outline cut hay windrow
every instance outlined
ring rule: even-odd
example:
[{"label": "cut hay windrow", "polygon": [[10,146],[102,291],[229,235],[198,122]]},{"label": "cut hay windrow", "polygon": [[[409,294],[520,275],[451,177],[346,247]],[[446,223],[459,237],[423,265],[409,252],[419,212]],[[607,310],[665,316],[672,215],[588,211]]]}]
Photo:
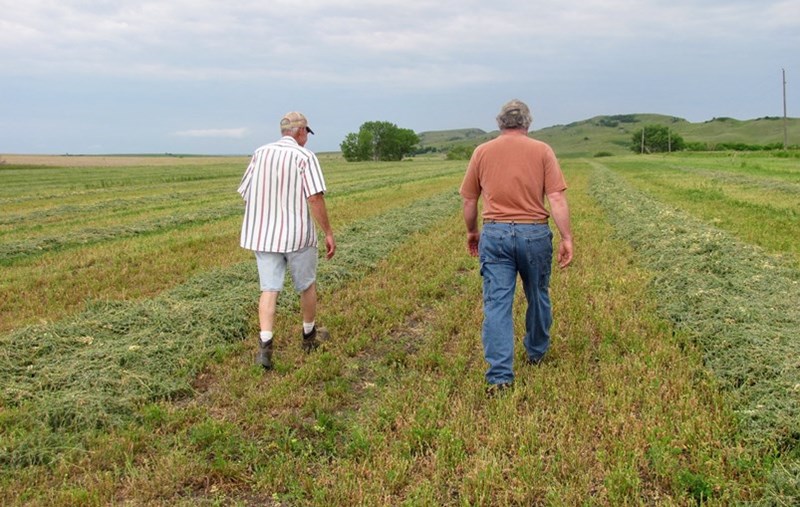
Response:
[{"label": "cut hay windrow", "polygon": [[[240,215],[242,208],[241,200],[228,187],[213,186],[206,189],[202,194],[192,193],[146,196],[80,205],[64,205],[23,214],[6,214],[0,218],[0,226],[13,224],[13,228],[6,233],[0,232],[0,266],[7,266],[61,249],[85,246],[108,241],[155,233],[178,228],[199,225]],[[329,194],[329,199],[337,200],[347,196],[408,184],[413,185],[423,185],[450,178],[455,174],[464,173],[460,164],[445,171],[432,171],[424,165],[421,170],[415,167],[400,174],[383,169],[385,176],[357,179],[337,184],[335,192]],[[180,213],[172,213],[169,208],[170,199],[174,204],[177,199],[182,199]],[[126,215],[124,222],[108,219],[115,212]],[[43,218],[54,217],[59,221],[47,224]],[[207,202],[196,199],[200,195],[205,197]],[[192,209],[187,209],[184,203],[191,203]],[[102,219],[104,224],[97,225],[98,219]],[[156,209],[152,210],[145,204],[149,204]],[[160,216],[150,216],[156,211]]]},{"label": "cut hay windrow", "polygon": [[126,197],[109,198],[106,194],[103,199],[88,203],[67,203],[54,206],[45,204],[49,200],[43,197],[36,197],[38,206],[29,211],[14,213],[4,213],[0,218],[0,226],[12,226],[15,233],[21,226],[29,229],[39,227],[43,224],[52,223],[59,223],[66,217],[75,219],[98,215],[105,216],[116,213],[130,213],[132,209],[138,212],[152,208],[162,208],[166,206],[173,206],[177,202],[196,202],[214,196],[230,197],[230,189],[223,187],[188,192],[184,191],[180,192],[174,191],[155,193]]},{"label": "cut hay windrow", "polygon": [[797,231],[800,226],[800,194],[792,191],[789,175],[771,176],[758,172],[738,173],[732,170],[730,175],[734,177],[743,176],[748,180],[731,181],[723,183],[714,179],[706,172],[709,167],[714,167],[713,160],[688,160],[678,157],[683,169],[675,169],[675,160],[668,158],[650,158],[636,162],[631,159],[610,162],[616,174],[622,176],[633,187],[659,201],[681,209],[690,214],[736,236],[744,242],[761,247],[768,253],[788,259],[795,258],[795,268],[800,268],[800,244],[797,240]]},{"label": "cut hay windrow", "polygon": [[394,170],[389,170],[385,168],[358,170],[349,170],[345,177],[334,173],[331,177],[335,182],[335,192],[329,195],[340,197],[380,189],[384,189],[411,183],[416,184],[426,181],[434,181],[463,175],[464,171],[463,164],[455,164],[444,167],[438,167],[434,170],[423,164],[415,164],[399,174]]},{"label": "cut hay windrow", "polygon": [[686,174],[696,175],[708,180],[723,184],[730,184],[764,191],[785,193],[789,196],[800,196],[800,182],[792,182],[781,179],[758,176],[750,174],[738,174],[727,171],[719,171],[705,170],[692,167],[671,165],[670,168]]},{"label": "cut hay windrow", "polygon": [[[0,337],[0,435],[4,441],[0,448],[0,466],[12,468],[54,461],[62,450],[81,448],[87,435],[94,430],[118,426],[132,420],[142,405],[155,400],[171,399],[192,394],[191,382],[207,361],[246,337],[254,319],[258,290],[255,262],[246,262],[228,268],[205,273],[155,298],[137,302],[99,302],[79,315],[44,326],[33,326]],[[337,254],[333,260],[320,262],[319,277],[320,291],[328,291],[369,272],[375,265],[415,234],[458,211],[460,198],[454,189],[349,225],[337,233]],[[297,297],[280,297],[279,313],[297,308]]]},{"label": "cut hay windrow", "polygon": [[106,227],[86,227],[69,234],[56,234],[48,236],[42,236],[21,241],[9,241],[0,243],[0,265],[8,266],[21,259],[28,259],[52,251],[75,246],[83,246],[104,241],[119,239],[215,221],[241,214],[241,204],[230,204],[188,212],[184,211],[176,215],[169,215],[124,225],[114,225]]},{"label": "cut hay windrow", "polygon": [[652,284],[660,306],[678,330],[700,346],[707,366],[718,379],[720,387],[729,395],[740,422],[743,436],[750,444],[780,456],[785,466],[778,471],[800,488],[800,307],[800,273],[777,258],[677,209],[668,206],[633,188],[606,166],[594,162],[592,194],[605,209],[619,236],[630,242],[655,274]]},{"label": "cut hay windrow", "polygon": [[230,178],[240,177],[243,167],[231,162],[223,164],[213,164],[198,166],[179,166],[170,164],[167,169],[162,165],[138,166],[125,168],[109,166],[91,166],[75,168],[68,165],[44,167],[30,166],[13,166],[6,168],[1,168],[4,184],[0,191],[0,206],[16,204],[34,203],[42,200],[55,202],[68,201],[84,202],[90,201],[95,197],[103,199],[111,192],[122,197],[133,195],[148,195],[154,191],[162,191],[168,184],[179,184],[181,189],[193,187],[206,188],[216,186],[223,187]]},{"label": "cut hay windrow", "polygon": [[710,205],[721,217],[727,216],[726,210],[738,210],[745,205],[748,209],[735,214],[743,217],[783,222],[797,221],[800,210],[800,184],[792,181],[788,174],[782,177],[753,173],[740,173],[722,170],[711,170],[712,164],[705,160],[700,161],[680,159],[679,163],[668,160],[651,159],[643,162],[629,160],[613,163],[614,170],[628,180],[631,185],[679,207],[683,207],[682,203],[691,203],[696,206]]}]

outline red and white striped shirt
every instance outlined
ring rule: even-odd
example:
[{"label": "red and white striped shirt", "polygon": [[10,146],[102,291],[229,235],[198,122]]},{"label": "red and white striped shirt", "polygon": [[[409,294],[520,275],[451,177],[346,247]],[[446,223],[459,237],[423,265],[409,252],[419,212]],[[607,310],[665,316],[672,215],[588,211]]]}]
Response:
[{"label": "red and white striped shirt", "polygon": [[291,252],[317,245],[316,229],[307,200],[308,196],[327,191],[319,162],[315,154],[301,146],[291,136],[284,136],[278,141],[262,146],[255,151],[238,189],[246,204],[241,233],[240,246],[246,249],[267,252]]}]

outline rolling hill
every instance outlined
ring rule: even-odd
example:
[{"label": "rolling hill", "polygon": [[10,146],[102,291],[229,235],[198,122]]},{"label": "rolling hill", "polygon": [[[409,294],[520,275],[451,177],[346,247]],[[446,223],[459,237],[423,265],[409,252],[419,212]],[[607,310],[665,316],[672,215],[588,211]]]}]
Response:
[{"label": "rolling hill", "polygon": [[[783,117],[767,117],[749,120],[740,120],[722,117],[699,123],[693,123],[681,118],[657,114],[626,114],[624,115],[599,116],[565,125],[558,125],[532,131],[531,136],[550,144],[560,157],[574,157],[593,156],[601,152],[616,154],[629,154],[633,134],[646,125],[655,124],[668,126],[688,143],[699,142],[712,147],[720,143],[743,143],[753,145],[762,145],[784,142]],[[445,151],[460,145],[475,146],[498,135],[498,131],[487,132],[476,128],[422,132],[418,134],[421,140],[420,145],[423,150]],[[800,145],[800,118],[788,118],[787,123],[788,145]]]}]

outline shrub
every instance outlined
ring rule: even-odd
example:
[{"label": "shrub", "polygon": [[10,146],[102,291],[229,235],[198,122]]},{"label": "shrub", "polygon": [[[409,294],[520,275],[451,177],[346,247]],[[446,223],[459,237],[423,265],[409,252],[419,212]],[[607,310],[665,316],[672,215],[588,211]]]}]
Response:
[{"label": "shrub", "polygon": [[685,142],[684,149],[688,151],[700,152],[703,151],[709,151],[709,148],[707,144],[702,142],[698,142],[694,141],[695,142]]},{"label": "shrub", "polygon": [[474,150],[474,146],[464,145],[455,146],[448,151],[446,157],[447,160],[469,160],[471,157]]},{"label": "shrub", "polygon": [[598,121],[598,125],[600,126],[613,128],[619,126],[620,121],[605,117]]}]

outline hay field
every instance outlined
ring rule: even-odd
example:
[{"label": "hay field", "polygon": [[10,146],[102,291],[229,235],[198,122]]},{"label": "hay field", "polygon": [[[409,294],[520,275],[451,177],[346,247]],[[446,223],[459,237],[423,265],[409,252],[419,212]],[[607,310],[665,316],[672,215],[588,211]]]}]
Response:
[{"label": "hay field", "polygon": [[[767,155],[683,155],[564,160],[577,252],[574,267],[553,273],[553,348],[540,368],[523,367],[521,346],[517,348],[517,386],[508,396],[489,400],[483,394],[480,283],[476,260],[466,256],[458,190],[465,163],[423,159],[394,163],[346,163],[335,157],[323,157],[330,215],[337,235],[338,255],[320,266],[320,318],[335,337],[323,351],[307,356],[300,351],[297,300],[288,290],[279,299],[275,371],[265,375],[253,362],[258,277],[250,254],[237,248],[242,205],[235,191],[247,160],[233,157],[94,158],[70,157],[23,160],[4,155],[0,170],[0,310],[0,502],[4,505],[669,505],[794,504],[800,499],[800,345],[798,341],[800,172],[795,161]],[[519,333],[524,321],[521,299],[516,309]]]},{"label": "hay field", "polygon": [[247,157],[219,156],[156,155],[148,156],[100,155],[37,155],[15,154],[0,154],[0,165],[8,165],[43,166],[67,168],[65,167],[115,167],[148,166],[171,167],[185,165],[204,165],[209,163],[220,162],[246,163]]}]

